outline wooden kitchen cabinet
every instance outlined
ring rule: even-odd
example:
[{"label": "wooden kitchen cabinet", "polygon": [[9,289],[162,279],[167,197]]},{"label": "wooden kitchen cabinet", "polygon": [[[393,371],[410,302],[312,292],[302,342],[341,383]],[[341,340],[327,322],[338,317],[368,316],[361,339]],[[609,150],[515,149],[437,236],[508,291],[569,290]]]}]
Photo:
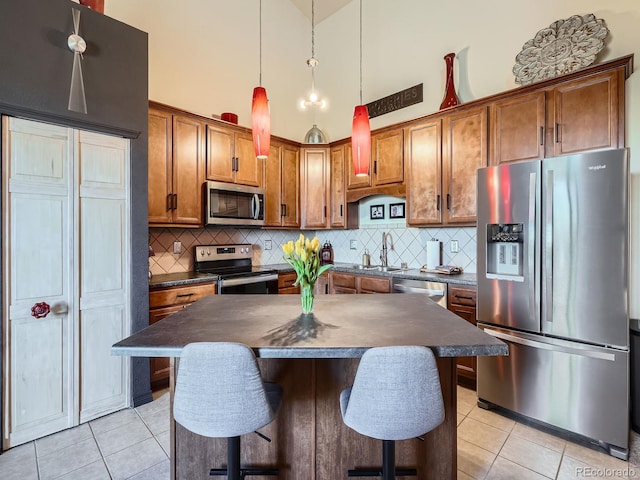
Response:
[{"label": "wooden kitchen cabinet", "polygon": [[[192,303],[206,296],[216,293],[216,283],[202,283],[194,285],[186,285],[172,287],[152,289],[149,293],[149,326],[188,306]],[[149,358],[150,364],[151,386],[154,390],[168,386],[169,376],[169,358],[163,357]]]},{"label": "wooden kitchen cabinet", "polygon": [[349,143],[333,146],[330,150],[330,184],[329,191],[330,199],[329,204],[330,211],[329,226],[333,229],[358,228],[359,219],[358,212],[358,204],[354,202],[347,204],[346,189],[347,167],[351,162],[352,151],[350,141]]},{"label": "wooden kitchen cabinet", "polygon": [[485,105],[477,108],[451,112],[440,118],[435,118],[406,128],[407,144],[406,157],[408,185],[407,190],[407,225],[474,225],[476,220],[476,188],[477,168],[487,166],[487,111]]},{"label": "wooden kitchen cabinet", "polygon": [[262,187],[262,160],[257,159],[253,145],[253,139],[250,133],[211,123],[206,126],[207,143],[206,148],[206,176],[207,180],[226,182],[258,187]]},{"label": "wooden kitchen cabinet", "polygon": [[490,126],[491,136],[491,164],[496,165],[515,161],[532,160],[576,153],[588,150],[620,148],[624,146],[624,93],[625,65],[614,69],[557,84],[549,85],[539,90],[524,94],[516,94],[490,104],[491,116]]},{"label": "wooden kitchen cabinet", "polygon": [[150,104],[149,111],[148,191],[148,202],[149,224],[153,226],[170,226],[199,227],[203,225],[202,187],[204,180],[204,123],[187,115],[181,115],[166,109],[156,107]]},{"label": "wooden kitchen cabinet", "polygon": [[404,133],[402,128],[396,128],[392,130],[384,130],[378,133],[373,133],[371,137],[371,158],[369,168],[369,175],[363,176],[356,176],[351,158],[349,158],[348,165],[349,172],[347,177],[348,181],[347,188],[350,190],[360,188],[384,186],[391,184],[402,183],[404,180]]},{"label": "wooden kitchen cabinet", "polygon": [[543,90],[508,98],[490,104],[491,164],[495,165],[517,161],[544,159],[546,100],[546,95]]},{"label": "wooden kitchen cabinet", "polygon": [[352,274],[331,271],[329,274],[329,294],[357,294],[356,283],[356,276]]},{"label": "wooden kitchen cabinet", "polygon": [[407,225],[439,224],[442,220],[441,206],[442,202],[442,121],[439,117],[406,128],[406,174],[407,182],[406,213]]},{"label": "wooden kitchen cabinet", "polygon": [[265,227],[300,228],[299,194],[300,190],[300,172],[299,151],[298,147],[272,140],[269,157],[265,160],[264,171],[265,209]]},{"label": "wooden kitchen cabinet", "polygon": [[624,67],[563,83],[551,90],[549,97],[553,102],[553,108],[548,108],[546,129],[547,135],[546,157],[570,154],[595,149],[608,149],[624,147],[624,118],[621,114],[624,110],[624,96],[619,94],[619,86],[624,92]]},{"label": "wooden kitchen cabinet", "polygon": [[329,275],[329,293],[336,294],[360,294],[383,293],[391,293],[391,277],[380,277],[368,275],[358,275],[331,271]]},{"label": "wooden kitchen cabinet", "polygon": [[329,148],[315,147],[301,148],[301,228],[306,229],[326,229],[329,225],[329,215],[330,197],[329,193],[330,169]]},{"label": "wooden kitchen cabinet", "polygon": [[300,289],[299,285],[293,286],[297,278],[297,273],[294,271],[290,272],[280,272],[278,275],[278,294],[300,294]]},{"label": "wooden kitchen cabinet", "polygon": [[[450,284],[448,290],[448,309],[475,326],[476,324],[476,288],[472,287],[453,285]],[[457,357],[457,378],[459,384],[474,389],[476,388],[477,366],[477,357],[472,356],[468,357]]]}]

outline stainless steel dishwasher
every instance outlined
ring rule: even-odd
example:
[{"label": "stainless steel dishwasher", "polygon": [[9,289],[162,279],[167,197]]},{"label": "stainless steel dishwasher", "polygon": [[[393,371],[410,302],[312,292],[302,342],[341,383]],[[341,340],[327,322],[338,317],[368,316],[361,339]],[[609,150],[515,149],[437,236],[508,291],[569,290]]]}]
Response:
[{"label": "stainless steel dishwasher", "polygon": [[444,308],[447,308],[447,283],[427,281],[397,278],[393,278],[392,285],[393,289],[393,293],[420,293],[428,296],[432,300]]}]

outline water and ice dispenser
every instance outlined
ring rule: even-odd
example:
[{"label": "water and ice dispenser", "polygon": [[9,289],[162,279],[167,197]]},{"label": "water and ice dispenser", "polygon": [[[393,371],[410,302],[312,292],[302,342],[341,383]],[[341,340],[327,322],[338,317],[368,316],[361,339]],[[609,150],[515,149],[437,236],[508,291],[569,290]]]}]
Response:
[{"label": "water and ice dispenser", "polygon": [[520,223],[515,223],[511,224],[487,224],[487,263],[487,278],[494,278],[506,280],[520,281],[524,281],[523,272],[524,238],[524,224]]}]

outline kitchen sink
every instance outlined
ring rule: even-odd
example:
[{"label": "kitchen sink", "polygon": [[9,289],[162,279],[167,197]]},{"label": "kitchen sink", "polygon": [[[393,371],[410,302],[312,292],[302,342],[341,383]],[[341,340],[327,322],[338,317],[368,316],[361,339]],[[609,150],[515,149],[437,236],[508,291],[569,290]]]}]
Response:
[{"label": "kitchen sink", "polygon": [[395,272],[405,270],[400,267],[373,265],[355,265],[352,267],[359,269],[369,271]]}]

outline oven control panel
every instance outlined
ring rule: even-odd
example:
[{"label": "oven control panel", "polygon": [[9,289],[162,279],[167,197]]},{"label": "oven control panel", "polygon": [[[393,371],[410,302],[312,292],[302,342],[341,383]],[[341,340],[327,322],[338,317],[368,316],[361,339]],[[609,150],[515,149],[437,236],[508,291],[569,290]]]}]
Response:
[{"label": "oven control panel", "polygon": [[195,246],[195,262],[202,262],[224,260],[228,260],[252,258],[252,252],[253,248],[252,244],[230,244],[228,245],[199,245]]}]

